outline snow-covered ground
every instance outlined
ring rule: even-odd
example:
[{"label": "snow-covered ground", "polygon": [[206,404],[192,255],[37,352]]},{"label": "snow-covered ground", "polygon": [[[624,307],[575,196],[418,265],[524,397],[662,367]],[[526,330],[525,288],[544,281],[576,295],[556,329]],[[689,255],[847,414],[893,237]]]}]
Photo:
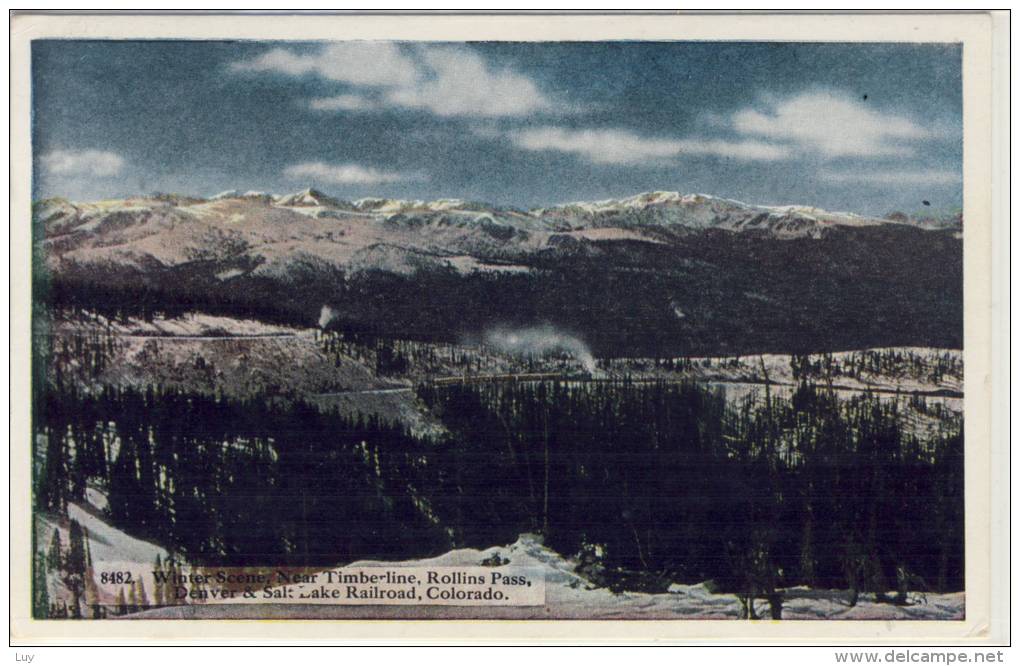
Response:
[{"label": "snow-covered ground", "polygon": [[[545,581],[545,606],[369,606],[273,604],[245,605],[225,605],[209,604],[153,608],[128,616],[132,618],[443,618],[518,619],[675,619],[710,620],[739,619],[740,604],[734,594],[714,594],[707,584],[674,584],[664,593],[613,592],[596,586],[574,571],[577,563],[545,547],[538,536],[524,533],[514,544],[483,549],[457,549],[432,558],[393,562],[367,560],[352,563],[345,568],[377,567],[475,567],[498,557],[506,566],[540,572]],[[960,620],[964,618],[965,596],[963,592],[947,594],[910,593],[910,605],[902,606],[875,603],[873,595],[862,594],[857,606],[848,606],[847,591],[797,587],[784,590],[783,619],[801,620]],[[68,517],[81,523],[88,538],[93,565],[101,569],[103,562],[133,562],[144,568],[168,556],[165,549],[129,535],[107,523],[98,507],[107,502],[102,493],[93,488],[89,498],[92,506],[68,505]],[[44,553],[55,530],[59,530],[65,549],[69,541],[69,521],[38,513],[36,517],[37,548]],[[50,599],[70,601],[70,594],[54,574],[48,577]],[[760,599],[756,605],[760,616],[768,617],[767,603]]]},{"label": "snow-covered ground", "polygon": [[96,313],[90,313],[88,321],[76,320],[59,320],[54,322],[57,329],[66,332],[78,330],[85,332],[98,330],[105,333],[128,337],[184,337],[188,338],[225,336],[240,337],[295,336],[302,332],[306,335],[311,335],[311,331],[276,325],[255,320],[226,317],[194,312],[190,312],[177,317],[155,317],[148,321],[136,318],[122,320],[112,319]]},{"label": "snow-covered ground", "polygon": [[[68,504],[66,519],[58,519],[53,515],[35,512],[35,536],[37,553],[47,553],[54,531],[59,531],[61,544],[66,554],[70,541],[70,520],[76,521],[81,525],[88,540],[89,551],[94,565],[106,562],[133,562],[150,564],[155,562],[157,556],[165,560],[168,555],[166,550],[154,544],[131,536],[107,523],[101,516],[102,509],[108,505],[106,497],[98,490],[91,488],[87,490],[87,497],[92,506],[81,506],[77,504]],[[56,571],[47,571],[47,595],[50,602],[71,604],[73,596]],[[113,605],[115,598],[100,593],[102,602]]]},{"label": "snow-covered ground", "polygon": [[[961,350],[920,347],[889,347],[807,355],[806,359],[815,364],[831,363],[832,369],[809,374],[809,380],[819,386],[832,385],[834,389],[912,393],[933,393],[956,397],[963,396],[963,355]],[[678,364],[688,363],[689,367],[669,373],[655,366],[655,359],[629,358],[612,360],[607,363],[610,374],[653,377],[674,374],[701,381],[761,384],[767,381],[773,384],[797,386],[799,380],[794,376],[790,354],[757,354],[740,356],[702,357],[678,357],[672,360]],[[871,372],[865,362],[879,357],[897,355],[899,360],[889,362],[889,368],[878,372]],[[939,366],[945,369],[937,373]]]},{"label": "snow-covered ground", "polygon": [[[107,523],[93,506],[86,508],[76,504],[68,504],[68,521],[58,521],[48,514],[36,514],[37,545],[43,549],[48,546],[54,529],[60,529],[61,539],[65,549],[69,543],[69,521],[74,520],[81,524],[87,534],[93,562],[114,561],[145,562],[154,562],[158,555],[165,560],[168,551],[156,545],[131,536]],[[105,503],[105,496],[98,503]]]},{"label": "snow-covered ground", "polygon": [[[567,619],[672,619],[713,620],[738,619],[740,605],[735,595],[714,594],[704,585],[672,585],[667,593],[614,593],[604,588],[596,588],[586,579],[574,572],[575,563],[548,549],[534,535],[522,535],[513,545],[482,550],[460,549],[432,558],[402,562],[399,566],[418,567],[477,566],[497,555],[509,565],[541,571],[545,579],[546,605],[536,607],[371,606],[275,605],[214,605],[181,606],[152,609],[133,616],[137,618],[324,618]],[[846,603],[846,590],[818,590],[791,587],[785,594],[783,618],[801,620],[956,620],[964,618],[964,593],[929,595],[911,594],[912,605],[902,606],[875,603],[870,595],[864,594],[853,609]],[[348,567],[395,566],[392,562],[363,561],[353,563]],[[757,607],[761,614],[767,616],[767,605],[759,600]]]}]

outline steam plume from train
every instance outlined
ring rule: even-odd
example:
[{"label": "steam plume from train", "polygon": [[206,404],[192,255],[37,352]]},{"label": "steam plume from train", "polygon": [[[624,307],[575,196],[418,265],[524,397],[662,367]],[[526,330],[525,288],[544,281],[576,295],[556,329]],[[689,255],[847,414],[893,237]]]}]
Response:
[{"label": "steam plume from train", "polygon": [[585,343],[578,338],[562,332],[551,326],[545,326],[518,328],[501,328],[491,329],[485,333],[484,343],[502,352],[518,356],[539,357],[557,353],[566,353],[581,363],[587,372],[594,374],[597,369],[595,358]]}]

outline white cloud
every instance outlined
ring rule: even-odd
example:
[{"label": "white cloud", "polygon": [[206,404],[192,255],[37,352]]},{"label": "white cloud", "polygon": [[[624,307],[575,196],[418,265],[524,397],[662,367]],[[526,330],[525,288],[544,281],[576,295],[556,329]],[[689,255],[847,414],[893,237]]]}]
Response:
[{"label": "white cloud", "polygon": [[510,133],[511,141],[520,148],[533,151],[553,151],[571,153],[597,164],[629,165],[663,161],[685,155],[710,155],[749,161],[756,160],[769,161],[788,157],[788,151],[784,146],[755,141],[740,141],[734,142],[716,139],[678,139],[646,137],[626,130],[616,129],[589,129],[577,130],[554,127],[543,127]]},{"label": "white cloud", "polygon": [[347,94],[324,98],[320,98],[312,99],[309,104],[310,108],[314,110],[325,111],[336,111],[340,110],[353,111],[363,111],[370,110],[377,107],[377,103],[366,97],[358,95]]},{"label": "white cloud", "polygon": [[299,75],[317,71],[316,57],[298,54],[286,49],[275,48],[255,58],[232,63],[230,66],[233,71],[275,72],[293,75]]},{"label": "white cloud", "polygon": [[126,161],[119,155],[110,151],[90,150],[75,151],[71,150],[55,150],[40,156],[40,162],[45,171],[50,174],[68,176],[109,177],[121,173]]},{"label": "white cloud", "polygon": [[529,151],[554,151],[576,154],[596,164],[635,164],[647,161],[674,157],[680,153],[681,148],[678,141],[666,139],[650,139],[624,130],[602,129],[571,130],[555,127],[543,127],[511,133],[511,140],[518,146]]},{"label": "white cloud", "polygon": [[[344,42],[322,47],[313,52],[297,52],[282,48],[273,49],[255,58],[234,63],[230,69],[241,72],[272,72],[292,76],[314,75],[360,88],[369,88],[381,94],[382,99],[393,106],[426,110],[440,116],[479,116],[486,117],[519,116],[542,110],[550,110],[555,106],[529,77],[507,68],[494,68],[474,50],[458,46],[419,46],[410,50],[385,42]],[[361,95],[351,94],[311,101],[312,108],[319,110],[365,110],[378,107],[377,103]]]},{"label": "white cloud", "polygon": [[353,85],[382,86],[402,86],[414,84],[419,75],[418,68],[413,60],[405,56],[395,44],[384,42],[342,42],[328,45],[306,54],[282,48],[275,48],[253,59],[233,63],[232,67],[235,71],[272,72],[294,76],[316,74],[324,78]]},{"label": "white cloud", "polygon": [[894,187],[915,185],[920,186],[929,186],[962,183],[962,174],[958,172],[945,170],[934,170],[912,171],[890,170],[875,171],[861,170],[850,172],[841,172],[825,171],[820,174],[821,178],[829,182],[859,184]]},{"label": "white cloud", "polygon": [[417,180],[422,178],[413,174],[398,172],[385,171],[353,163],[339,164],[329,164],[321,162],[309,162],[288,166],[284,172],[287,177],[295,180],[308,179],[334,184],[356,184],[369,185]]},{"label": "white cloud", "polygon": [[396,87],[385,96],[389,101],[400,106],[425,109],[441,116],[471,115],[476,116],[519,116],[542,110],[549,110],[553,106],[530,78],[509,69],[493,70],[477,52],[462,47],[440,46],[421,48],[418,53],[428,73],[416,85]]},{"label": "white cloud", "polygon": [[792,143],[828,158],[876,156],[906,156],[914,153],[911,143],[929,137],[931,132],[908,118],[875,110],[856,98],[846,93],[816,91],[804,93],[783,100],[773,101],[763,110],[749,108],[736,112],[731,118],[732,129],[742,135]]},{"label": "white cloud", "polygon": [[[699,155],[744,161],[776,161],[799,157],[814,159],[911,157],[921,141],[945,138],[946,132],[926,127],[907,117],[874,109],[848,93],[827,91],[810,91],[782,99],[776,98],[763,102],[755,108],[745,108],[728,115],[710,115],[703,118],[703,126],[711,129],[711,136],[699,135],[654,138],[623,129],[569,129],[549,126],[510,132],[510,140],[520,148],[536,151],[556,151],[575,154],[593,163],[631,165]],[[920,182],[921,174],[889,173],[892,182]],[[944,183],[954,174],[926,172],[924,183],[940,177]],[[867,182],[869,175],[858,176],[858,182]]]}]

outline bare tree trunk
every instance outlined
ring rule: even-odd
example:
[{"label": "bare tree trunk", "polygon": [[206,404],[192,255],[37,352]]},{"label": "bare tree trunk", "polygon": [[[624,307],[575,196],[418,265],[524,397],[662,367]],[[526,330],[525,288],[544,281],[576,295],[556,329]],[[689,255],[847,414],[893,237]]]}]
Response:
[{"label": "bare tree trunk", "polygon": [[753,598],[751,598],[742,594],[738,594],[737,597],[741,605],[739,619],[743,620],[756,619],[753,615],[754,614],[753,607]]},{"label": "bare tree trunk", "polygon": [[772,591],[766,596],[770,609],[770,617],[774,620],[782,620],[783,597],[782,594],[776,591]]},{"label": "bare tree trunk", "polygon": [[861,580],[861,566],[857,551],[856,543],[851,542],[846,545],[846,551],[844,563],[844,568],[850,594],[849,603],[850,607],[856,606],[859,600]]},{"label": "bare tree trunk", "polygon": [[944,540],[940,550],[937,581],[938,591],[945,591],[948,586],[949,552],[948,540]]},{"label": "bare tree trunk", "polygon": [[897,574],[897,592],[893,602],[897,605],[906,605],[908,597],[909,578],[905,568],[903,565],[899,565],[896,570]]},{"label": "bare tree trunk", "polygon": [[632,524],[631,528],[635,541],[637,549],[638,556],[643,568],[646,570],[650,569],[644,556],[639,535],[637,530]]},{"label": "bare tree trunk", "polygon": [[84,616],[81,611],[81,604],[82,598],[81,589],[79,583],[76,581],[71,584],[73,597],[71,608],[71,613],[70,617],[74,619],[80,619]]},{"label": "bare tree trunk", "polygon": [[548,423],[548,416],[545,420],[544,445],[544,487],[543,510],[543,535],[548,535],[549,529],[549,494],[550,472],[549,442]]}]

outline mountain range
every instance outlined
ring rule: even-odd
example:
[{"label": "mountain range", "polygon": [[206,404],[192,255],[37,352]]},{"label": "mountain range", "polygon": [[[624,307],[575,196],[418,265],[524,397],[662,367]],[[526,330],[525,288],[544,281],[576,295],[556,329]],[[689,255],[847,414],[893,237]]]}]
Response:
[{"label": "mountain range", "polygon": [[367,198],[348,202],[311,188],[288,195],[229,191],[208,198],[162,195],[84,203],[51,198],[33,205],[33,224],[39,254],[38,287],[58,303],[87,307],[147,308],[164,312],[198,309],[311,325],[325,304],[338,313],[337,323],[388,335],[398,333],[431,339],[456,339],[493,325],[546,323],[569,328],[604,353],[730,352],[819,350],[889,345],[958,346],[962,339],[962,218],[917,221],[898,213],[883,219],[802,206],[759,206],[701,194],[651,192],[625,198],[525,210],[454,199],[428,201]]}]

